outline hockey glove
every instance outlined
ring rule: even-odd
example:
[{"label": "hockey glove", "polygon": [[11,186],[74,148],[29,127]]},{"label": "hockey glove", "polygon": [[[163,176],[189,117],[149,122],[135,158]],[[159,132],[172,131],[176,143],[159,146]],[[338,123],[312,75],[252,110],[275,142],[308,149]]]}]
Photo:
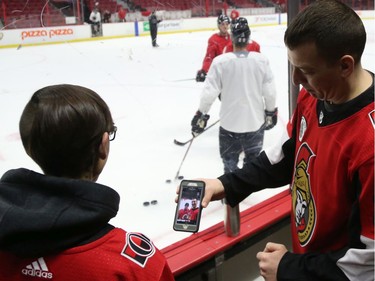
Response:
[{"label": "hockey glove", "polygon": [[196,79],[197,82],[204,82],[206,78],[207,73],[202,69],[203,70],[200,70],[197,72]]},{"label": "hockey glove", "polygon": [[266,115],[265,119],[265,123],[264,125],[266,130],[272,129],[277,123],[278,108],[274,108],[276,109],[273,111],[269,111],[265,110],[265,115]]},{"label": "hockey glove", "polygon": [[199,111],[197,111],[191,122],[192,129],[192,133],[194,137],[198,135],[203,132],[207,124],[207,122],[210,117],[210,116]]}]

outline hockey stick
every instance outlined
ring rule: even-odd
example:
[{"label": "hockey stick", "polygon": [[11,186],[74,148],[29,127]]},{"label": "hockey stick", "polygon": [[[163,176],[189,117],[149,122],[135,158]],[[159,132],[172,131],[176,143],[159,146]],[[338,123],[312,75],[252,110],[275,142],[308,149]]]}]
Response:
[{"label": "hockey stick", "polygon": [[194,136],[190,141],[190,143],[185,153],[180,165],[175,177],[175,180],[177,180],[179,176],[180,171],[186,157],[188,152],[189,151],[194,139]]},{"label": "hockey stick", "polygon": [[[179,179],[179,174],[182,166],[189,151],[194,139],[198,136],[200,135],[200,134],[196,136],[194,136],[188,141],[184,143],[181,144],[183,145],[189,143],[189,145],[185,153],[178,170],[175,177],[175,180]],[[201,134],[216,124],[221,120],[219,119],[204,130]],[[260,130],[264,129],[266,126],[266,124],[264,123],[257,132],[252,138],[252,139],[258,134]],[[175,140],[175,144],[176,143],[177,141]]]},{"label": "hockey stick", "polygon": [[197,78],[186,78],[184,79],[170,80],[164,79],[165,81],[170,82],[177,82],[192,81],[196,79]]},{"label": "hockey stick", "polygon": [[173,82],[177,82],[188,81],[192,81],[197,79],[195,78],[187,78],[185,79],[181,79],[170,81]]},{"label": "hockey stick", "polygon": [[193,137],[187,141],[183,142],[177,141],[179,140],[174,139],[174,142],[176,145],[183,146],[190,142],[192,142],[192,140],[202,134],[209,129],[215,125],[220,121],[220,119],[216,121],[206,128],[205,128],[203,132],[199,134],[194,137]]}]

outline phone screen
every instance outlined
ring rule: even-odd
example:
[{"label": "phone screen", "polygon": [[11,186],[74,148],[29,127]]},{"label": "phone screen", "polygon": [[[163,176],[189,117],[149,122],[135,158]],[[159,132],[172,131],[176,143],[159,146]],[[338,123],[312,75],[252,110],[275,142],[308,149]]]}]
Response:
[{"label": "phone screen", "polygon": [[201,204],[204,194],[205,187],[205,183],[202,181],[182,180],[184,181],[181,181],[179,194],[174,221],[173,229],[177,231],[196,232],[199,230],[199,227],[202,209]]}]

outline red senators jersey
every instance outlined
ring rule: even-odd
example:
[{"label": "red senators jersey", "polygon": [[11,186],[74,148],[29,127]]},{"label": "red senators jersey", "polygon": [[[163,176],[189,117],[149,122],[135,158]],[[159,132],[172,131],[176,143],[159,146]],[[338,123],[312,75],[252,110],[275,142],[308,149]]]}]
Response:
[{"label": "red senators jersey", "polygon": [[142,281],[158,280],[163,281],[172,281],[174,278],[164,257],[148,238],[142,234],[126,232],[120,228],[115,228],[107,234],[93,242],[67,250],[58,255],[22,259],[10,254],[4,252],[0,252],[0,281],[29,281],[34,280],[73,281],[133,281],[137,280]]},{"label": "red senators jersey", "polygon": [[[318,249],[326,251],[337,250],[348,244],[350,238],[346,232],[337,230],[346,229],[349,223],[354,226],[356,222],[347,219],[360,220],[362,238],[374,239],[374,103],[370,103],[353,114],[336,122],[334,119],[340,116],[340,109],[312,97],[303,89],[299,95],[297,111],[293,117],[296,135],[295,139],[296,143],[293,181],[291,186],[293,207],[292,218],[293,248],[295,253],[304,253]],[[354,100],[342,107],[342,112],[347,112]]]},{"label": "red senators jersey", "polygon": [[368,89],[357,97],[343,104],[335,105],[314,98],[303,88],[299,94],[296,108],[288,130],[289,136],[278,146],[265,149],[258,157],[247,163],[243,168],[219,177],[224,186],[227,202],[233,207],[251,193],[266,188],[270,188],[290,184],[292,200],[291,227],[293,250],[284,254],[277,268],[277,280],[333,280],[337,281],[358,280],[373,280],[374,266],[374,134],[375,123],[374,82]]},{"label": "red senators jersey", "polygon": [[190,220],[192,221],[196,221],[199,213],[199,208],[193,208],[191,209]]},{"label": "red senators jersey", "polygon": [[209,38],[208,43],[206,54],[203,61],[202,69],[207,73],[209,69],[214,58],[219,55],[223,53],[223,50],[226,45],[230,42],[230,36],[231,35],[227,34],[223,36],[218,33],[214,34]]},{"label": "red senators jersey", "polygon": [[191,213],[190,209],[180,209],[178,213],[178,219],[181,219],[186,220],[190,219],[190,211]]}]

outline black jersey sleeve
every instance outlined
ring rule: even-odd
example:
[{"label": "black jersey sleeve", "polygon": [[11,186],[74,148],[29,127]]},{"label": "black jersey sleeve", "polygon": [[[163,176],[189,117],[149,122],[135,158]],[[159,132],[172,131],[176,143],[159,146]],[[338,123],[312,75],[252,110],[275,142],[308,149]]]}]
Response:
[{"label": "black jersey sleeve", "polygon": [[339,251],[323,254],[319,253],[295,254],[288,252],[282,258],[278,267],[277,280],[281,281],[285,280],[292,281],[306,280],[307,281],[326,280],[345,281],[349,280],[343,272],[337,267],[336,263],[339,258],[343,256],[347,249],[343,249]]}]

